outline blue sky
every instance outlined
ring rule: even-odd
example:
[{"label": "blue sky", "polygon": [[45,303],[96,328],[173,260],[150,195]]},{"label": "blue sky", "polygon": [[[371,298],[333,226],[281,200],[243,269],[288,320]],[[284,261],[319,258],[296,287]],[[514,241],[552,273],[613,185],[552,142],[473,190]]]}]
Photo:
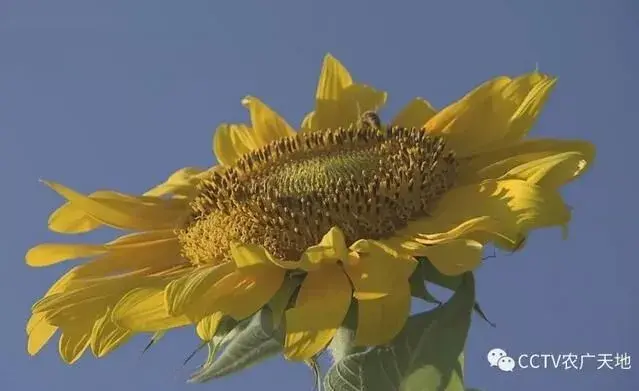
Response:
[{"label": "blue sky", "polygon": [[[382,115],[387,119],[411,98],[420,94],[440,108],[490,76],[528,72],[538,64],[541,70],[559,76],[559,82],[532,136],[588,139],[596,144],[599,152],[593,169],[563,192],[574,213],[569,240],[563,241],[558,229],[535,233],[524,252],[487,260],[478,273],[478,298],[497,329],[475,320],[467,350],[467,383],[486,391],[559,389],[566,390],[631,390],[639,383],[636,369],[595,370],[596,362],[581,371],[554,369],[522,370],[506,374],[489,367],[484,356],[491,348],[500,347],[511,353],[629,353],[639,359],[636,310],[636,242],[637,194],[635,163],[638,138],[636,127],[639,9],[631,0],[338,1],[172,1],[4,0],[0,5],[0,170],[3,180],[0,229],[4,281],[0,286],[4,317],[0,325],[0,388],[7,390],[105,390],[264,389],[291,390],[310,389],[311,375],[304,366],[275,359],[238,375],[199,387],[182,384],[188,373],[180,364],[197,343],[192,330],[177,331],[140,359],[146,340],[141,337],[104,359],[97,360],[88,355],[71,368],[58,359],[56,341],[32,359],[26,354],[24,328],[30,306],[69,265],[36,270],[24,265],[24,251],[37,243],[61,239],[46,229],[47,216],[62,200],[38,182],[39,178],[52,179],[85,192],[108,188],[137,193],[159,182],[177,167],[212,164],[211,135],[217,123],[249,120],[239,100],[247,94],[258,96],[296,125],[311,107],[321,60],[330,51],[350,69],[356,79],[389,92],[390,100]],[[109,234],[97,234],[86,240],[106,239]]]}]

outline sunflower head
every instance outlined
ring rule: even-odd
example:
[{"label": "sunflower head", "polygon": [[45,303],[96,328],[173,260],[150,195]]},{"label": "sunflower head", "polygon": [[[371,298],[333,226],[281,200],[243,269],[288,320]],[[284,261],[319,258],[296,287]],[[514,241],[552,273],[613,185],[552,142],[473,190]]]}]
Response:
[{"label": "sunflower head", "polygon": [[307,248],[316,244],[334,226],[342,228],[348,246],[359,239],[378,239],[391,236],[410,220],[426,215],[440,196],[453,186],[456,170],[456,163],[453,152],[445,148],[445,140],[439,136],[430,136],[420,129],[395,126],[382,127],[376,114],[368,112],[356,123],[345,128],[321,129],[275,140],[241,157],[231,166],[205,177],[199,185],[199,192],[191,206],[193,210],[189,224],[178,234],[186,257],[196,264],[226,260],[231,256],[228,250],[231,239],[262,246],[275,256],[287,260],[298,260]]},{"label": "sunflower head", "polygon": [[515,251],[532,229],[555,226],[566,227],[571,213],[559,194],[559,187],[580,175],[594,158],[594,146],[579,140],[530,139],[526,137],[555,83],[555,79],[537,71],[514,78],[501,76],[484,83],[439,112],[423,98],[415,98],[393,119],[384,123],[376,114],[386,101],[386,93],[356,82],[341,63],[328,54],[322,66],[314,110],[306,116],[298,132],[264,103],[253,97],[243,99],[251,124],[220,124],[214,136],[214,151],[220,164],[209,169],[184,168],[171,175],[166,182],[139,196],[102,190],[86,196],[52,181],[47,184],[68,201],[49,218],[50,229],[67,234],[85,233],[104,225],[131,232],[103,245],[43,243],[28,251],[27,262],[33,266],[45,266],[75,258],[91,258],[65,274],[34,306],[27,328],[29,353],[35,354],[58,331],[60,354],[69,363],[76,361],[89,346],[97,357],[105,356],[138,332],[162,333],[171,328],[194,324],[201,339],[212,340],[221,326],[244,320],[266,306],[274,312],[274,325],[284,333],[283,352],[288,359],[306,360],[323,351],[333,338],[356,302],[354,343],[364,347],[388,343],[400,332],[409,314],[411,297],[410,278],[422,257],[445,275],[460,275],[480,265],[485,244]]}]

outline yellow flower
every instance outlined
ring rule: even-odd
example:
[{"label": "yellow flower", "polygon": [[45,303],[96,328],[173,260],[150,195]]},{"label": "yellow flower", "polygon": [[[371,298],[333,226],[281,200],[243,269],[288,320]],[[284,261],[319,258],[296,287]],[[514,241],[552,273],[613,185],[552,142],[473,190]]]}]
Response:
[{"label": "yellow flower", "polygon": [[[556,80],[537,71],[514,78],[498,77],[480,85],[461,99],[438,112],[423,98],[415,98],[386,126],[375,113],[385,103],[387,94],[355,82],[342,64],[329,55],[325,59],[317,89],[315,110],[305,117],[299,133],[265,104],[250,95],[242,101],[250,113],[251,125],[221,124],[215,133],[213,149],[220,164],[207,170],[188,168],[177,171],[166,182],[139,197],[104,190],[85,196],[57,183],[46,183],[68,201],[50,217],[49,226],[53,231],[70,234],[87,232],[104,225],[133,232],[104,245],[70,244],[41,244],[27,252],[28,265],[45,266],[75,258],[92,258],[67,272],[35,305],[27,327],[29,353],[34,354],[60,329],[59,352],[68,363],[77,360],[89,345],[98,358],[117,348],[135,332],[155,332],[194,323],[201,338],[209,340],[225,315],[240,321],[270,303],[278,323],[282,318],[286,333],[284,352],[289,359],[305,360],[322,351],[335,335],[354,300],[357,304],[356,344],[369,346],[387,343],[402,329],[410,309],[409,279],[417,264],[415,257],[424,256],[444,274],[457,275],[479,266],[484,245],[490,243],[515,252],[531,229],[554,226],[566,227],[571,216],[559,193],[559,187],[580,175],[594,158],[594,147],[585,141],[526,138]],[[299,288],[275,304],[273,300],[287,277],[304,275]]]}]

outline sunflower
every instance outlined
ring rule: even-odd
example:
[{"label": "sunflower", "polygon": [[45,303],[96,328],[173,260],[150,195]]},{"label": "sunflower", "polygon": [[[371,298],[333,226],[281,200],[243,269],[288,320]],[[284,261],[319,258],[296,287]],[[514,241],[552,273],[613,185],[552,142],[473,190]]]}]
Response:
[{"label": "sunflower", "polygon": [[[27,327],[29,353],[34,354],[59,330],[59,353],[66,362],[75,362],[89,346],[98,358],[112,351],[138,332],[158,332],[193,324],[203,339],[210,339],[223,319],[244,320],[266,305],[272,306],[285,331],[284,355],[291,360],[305,360],[323,351],[344,321],[351,304],[357,302],[355,343],[366,347],[388,343],[401,330],[409,314],[411,297],[409,279],[417,265],[416,257],[425,257],[442,273],[455,276],[480,266],[484,245],[491,244],[515,252],[532,229],[555,226],[566,228],[572,214],[559,195],[559,187],[580,175],[594,158],[594,147],[588,142],[574,140],[530,139],[526,137],[557,80],[537,71],[513,78],[501,76],[484,83],[439,112],[421,97],[413,100],[386,125],[376,113],[386,103],[386,93],[354,81],[344,66],[331,55],[326,55],[320,75],[314,110],[305,117],[298,132],[258,98],[247,96],[242,102],[249,112],[251,125],[223,123],[215,132],[213,148],[219,164],[207,170],[189,167],[177,171],[164,182],[141,196],[101,190],[86,196],[54,182],[44,182],[67,201],[49,218],[49,229],[63,234],[79,234],[106,226],[130,232],[106,244],[41,244],[29,250],[25,258],[30,266],[45,266],[77,258],[90,258],[64,274],[34,306]],[[293,275],[299,283],[282,291]]]}]

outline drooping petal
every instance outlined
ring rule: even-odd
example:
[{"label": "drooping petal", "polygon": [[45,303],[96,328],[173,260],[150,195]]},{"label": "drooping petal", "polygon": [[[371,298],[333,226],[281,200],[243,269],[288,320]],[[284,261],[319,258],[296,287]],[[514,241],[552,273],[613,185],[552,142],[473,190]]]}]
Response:
[{"label": "drooping petal", "polygon": [[36,246],[30,249],[25,256],[26,262],[29,266],[40,267],[47,266],[64,261],[72,259],[90,257],[103,254],[108,251],[107,247],[103,245],[77,244],[51,243],[44,243]]},{"label": "drooping petal", "polygon": [[485,181],[479,184],[464,186],[452,190],[441,199],[431,216],[409,222],[406,227],[397,231],[393,238],[379,240],[384,244],[404,254],[414,256],[426,256],[444,274],[458,274],[472,269],[480,263],[484,243],[491,242],[501,248],[514,251],[520,248],[530,230],[543,227],[558,226],[565,229],[570,218],[570,210],[555,190],[541,187],[526,181],[509,179]]},{"label": "drooping petal", "polygon": [[65,325],[59,339],[59,353],[62,359],[68,364],[73,364],[79,359],[89,345],[92,327],[92,323],[80,322],[71,322]]},{"label": "drooping petal", "polygon": [[359,300],[366,300],[377,299],[391,294],[399,284],[407,283],[410,276],[417,265],[417,261],[412,257],[403,255],[379,242],[371,240],[359,240],[349,247],[357,254],[349,258],[349,262],[345,263],[344,268],[354,288],[353,296]]},{"label": "drooping petal", "polygon": [[[165,304],[168,313],[172,315],[181,315],[183,314],[195,316],[195,309],[200,307],[201,303],[211,301],[211,299],[206,293],[209,289],[226,276],[230,275],[234,270],[234,265],[230,263],[224,263],[220,265],[199,268],[184,276],[169,283],[165,290]],[[198,318],[208,314],[200,314],[198,310]]]},{"label": "drooping petal", "polygon": [[[48,221],[49,229],[55,232],[69,234],[75,234],[89,232],[100,227],[102,223],[93,217],[77,205],[70,202],[67,202],[51,214]],[[144,196],[155,197],[159,197],[171,193],[175,195],[187,196],[193,193],[202,173],[208,172],[207,171],[196,167],[185,167],[175,172],[163,183],[151,189],[143,194]],[[101,190],[88,195],[89,198],[128,201],[130,198],[118,192]]]},{"label": "drooping petal", "polygon": [[[68,234],[76,234],[89,232],[102,226],[102,223],[94,218],[76,205],[70,202],[66,202],[51,214],[48,221],[48,228],[54,232]],[[97,191],[88,195],[89,198],[108,199],[112,199],[117,200],[122,198],[119,193],[111,191]]]},{"label": "drooping petal", "polygon": [[43,313],[34,313],[30,318],[27,324],[27,333],[28,337],[27,346],[27,350],[30,355],[36,355],[41,349],[50,339],[54,335],[58,328],[52,325],[47,322]]},{"label": "drooping petal", "polygon": [[210,341],[215,335],[220,323],[223,318],[224,314],[221,312],[216,312],[212,314],[205,317],[198,322],[196,328],[197,335],[204,341]]},{"label": "drooping petal", "polygon": [[104,315],[96,321],[93,326],[90,338],[90,343],[91,349],[94,355],[99,358],[103,357],[123,344],[134,334],[131,331],[120,327],[114,323],[111,318],[112,313],[109,308]]},{"label": "drooping petal", "polygon": [[220,163],[226,166],[230,166],[235,162],[243,155],[257,148],[262,145],[256,138],[256,133],[246,125],[242,124],[221,124],[214,133],[213,146],[214,153]]},{"label": "drooping petal", "polygon": [[220,280],[211,291],[212,296],[211,300],[212,304],[222,312],[238,320],[246,318],[256,312],[270,301],[281,287],[285,274],[285,270],[268,265],[249,269],[238,270]]},{"label": "drooping petal", "polygon": [[354,344],[361,346],[377,346],[385,344],[391,341],[402,329],[410,312],[411,298],[410,288],[408,280],[398,282],[391,293],[386,296],[369,300],[359,300],[357,310],[358,318],[357,327]]},{"label": "drooping petal", "polygon": [[[434,245],[458,239],[469,239],[486,238],[488,242],[489,240],[509,243],[509,245],[513,246],[522,240],[522,235],[509,236],[517,232],[510,232],[504,229],[500,221],[490,216],[485,215],[480,217],[471,218],[445,232],[432,233],[428,234],[424,233],[417,233],[425,231],[420,226],[420,220],[416,221],[407,228],[405,232],[410,231],[414,233],[412,240],[423,245]],[[425,256],[429,250],[421,248],[416,255]]]},{"label": "drooping petal", "polygon": [[[458,183],[463,184],[473,182],[478,182],[484,179],[511,178],[527,179],[535,175],[531,183],[539,183],[538,179],[543,181],[542,186],[557,187],[569,182],[585,172],[590,166],[595,156],[595,148],[591,143],[577,140],[527,140],[498,149],[491,150],[473,157],[463,163],[459,174]],[[540,171],[544,174],[540,176]]]},{"label": "drooping petal", "polygon": [[176,227],[178,222],[183,218],[188,210],[188,203],[182,200],[172,199],[168,200],[151,197],[146,199],[133,196],[125,196],[121,199],[90,198],[71,189],[56,183],[44,181],[46,184],[63,197],[101,223],[122,229],[149,230],[171,229]]},{"label": "drooping petal", "polygon": [[143,267],[156,268],[167,268],[180,262],[179,257],[180,249],[178,241],[173,230],[163,230],[135,233],[124,235],[104,245],[49,243],[37,245],[28,251],[25,258],[28,265],[36,267],[48,266],[62,261],[105,255],[78,266],[77,276],[100,276],[124,270],[130,270]]},{"label": "drooping petal", "polygon": [[241,102],[249,111],[255,139],[258,147],[265,145],[274,140],[287,137],[294,136],[295,132],[291,126],[280,116],[265,104],[255,97],[247,96]]},{"label": "drooping petal", "polygon": [[311,358],[322,350],[331,340],[342,323],[350,305],[352,293],[349,280],[338,265],[325,265],[320,269],[308,274],[302,284],[294,307],[286,311],[285,315],[286,325],[286,334],[284,350],[286,358],[293,360],[302,360]]},{"label": "drooping petal", "polygon": [[554,84],[554,78],[534,72],[514,79],[506,77],[498,77],[482,84],[458,101],[445,108],[430,119],[425,126],[427,131],[433,135],[445,135],[449,146],[460,156],[467,156],[477,152],[513,142],[523,136],[534,123]]},{"label": "drooping petal", "polygon": [[[34,312],[28,321],[26,327],[26,331],[28,336],[27,347],[29,354],[33,355],[37,354],[40,350],[49,340],[56,331],[59,328],[49,322],[45,313]],[[48,290],[43,297],[44,298],[56,295],[64,291],[69,287],[77,269],[77,267],[71,269],[56,281]]]},{"label": "drooping petal", "polygon": [[522,179],[539,186],[550,188],[557,188],[572,180],[581,174],[588,165],[589,160],[582,154],[578,152],[567,152],[560,154],[550,156],[519,165],[508,171],[504,176],[506,178],[517,178]]},{"label": "drooping petal", "polygon": [[477,184],[473,184],[452,189],[442,197],[433,211],[431,218],[419,220],[424,234],[429,234],[447,231],[473,218],[487,216],[499,223],[500,231],[508,237],[516,237],[520,233],[536,228],[555,226],[565,227],[570,219],[570,211],[564,203],[559,193],[552,189],[547,189],[522,180],[508,179],[504,180],[488,180]]},{"label": "drooping petal", "polygon": [[327,54],[324,59],[317,89],[315,110],[307,115],[302,123],[302,127],[304,131],[330,128],[345,127],[356,122],[364,111],[376,111],[384,105],[387,97],[386,93],[365,85],[354,82],[347,69],[332,55]]},{"label": "drooping petal", "polygon": [[392,125],[410,128],[414,127],[419,129],[423,127],[427,122],[430,119],[436,114],[436,111],[428,101],[422,98],[415,98],[407,105],[399,113],[391,122]]},{"label": "drooping petal", "polygon": [[84,278],[93,277],[100,277],[131,272],[140,272],[145,271],[150,274],[176,267],[185,263],[184,259],[180,255],[180,248],[179,243],[172,231],[149,231],[123,236],[106,245],[109,250],[107,254],[96,258],[77,266],[76,276]]},{"label": "drooping petal", "polygon": [[152,288],[144,287],[134,289],[120,299],[113,309],[112,318],[113,322],[120,327],[126,329],[139,332],[152,332],[179,327],[189,324],[190,320],[185,316],[172,316],[166,311],[164,297],[164,290],[159,288]]}]

